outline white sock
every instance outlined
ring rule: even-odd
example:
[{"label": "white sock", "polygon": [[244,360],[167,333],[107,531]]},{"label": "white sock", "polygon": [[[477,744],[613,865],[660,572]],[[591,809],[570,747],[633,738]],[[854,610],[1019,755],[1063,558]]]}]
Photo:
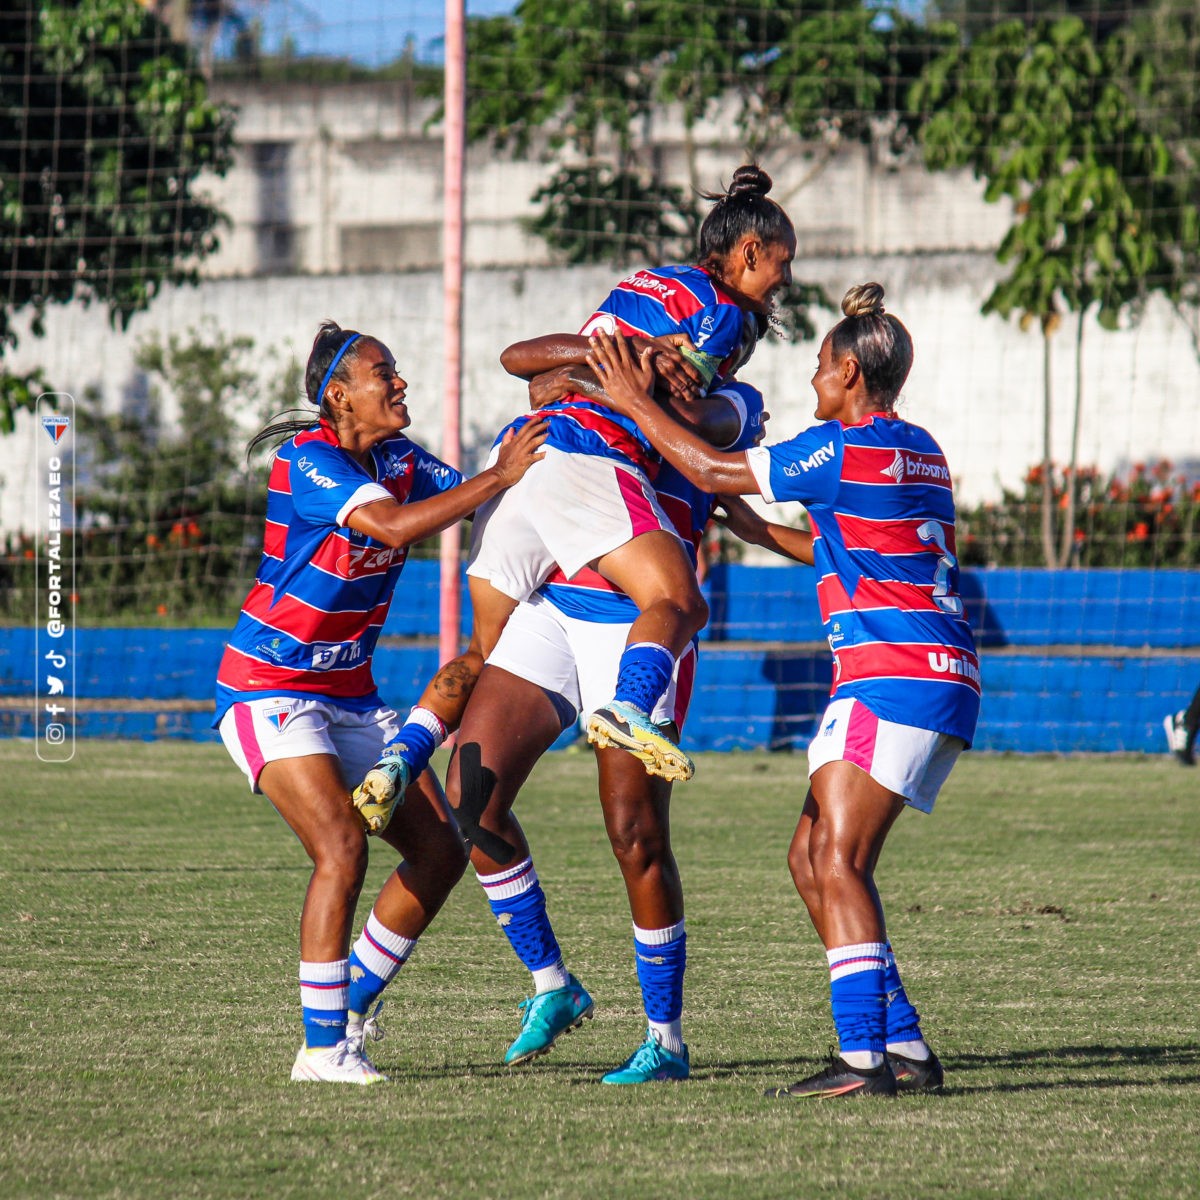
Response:
[{"label": "white sock", "polygon": [[923,1039],[917,1039],[912,1041],[896,1042],[888,1042],[887,1051],[915,1061],[925,1061],[930,1057],[931,1053],[930,1049]]},{"label": "white sock", "polygon": [[561,958],[557,963],[531,972],[536,993],[540,994],[567,986],[568,982],[568,973]]},{"label": "white sock", "polygon": [[681,1030],[681,1018],[668,1022],[662,1022],[648,1021],[649,1033],[655,1038],[664,1049],[677,1056],[682,1056],[684,1049]]},{"label": "white sock", "polygon": [[878,1067],[884,1062],[884,1055],[878,1052],[865,1050],[841,1052],[840,1056],[845,1063],[856,1070],[870,1070]]}]

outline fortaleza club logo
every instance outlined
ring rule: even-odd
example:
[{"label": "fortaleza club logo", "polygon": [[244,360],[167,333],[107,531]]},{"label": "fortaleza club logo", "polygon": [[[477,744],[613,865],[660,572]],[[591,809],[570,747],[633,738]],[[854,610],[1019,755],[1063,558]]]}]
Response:
[{"label": "fortaleza club logo", "polygon": [[48,414],[41,417],[41,423],[47,434],[55,445],[59,444],[70,424],[70,418],[64,415],[54,414]]},{"label": "fortaleza club logo", "polygon": [[282,730],[292,712],[292,704],[288,703],[270,707],[263,710],[263,715],[278,730]]}]

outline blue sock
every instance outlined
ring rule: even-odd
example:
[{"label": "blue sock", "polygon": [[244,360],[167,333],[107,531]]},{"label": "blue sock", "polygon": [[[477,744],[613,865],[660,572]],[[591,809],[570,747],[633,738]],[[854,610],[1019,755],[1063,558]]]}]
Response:
[{"label": "blue sock", "polygon": [[908,999],[899,973],[894,955],[889,943],[886,948],[886,964],[884,982],[886,1001],[886,1041],[890,1044],[919,1041],[923,1040],[918,1012]]},{"label": "blue sock", "polygon": [[431,711],[415,706],[401,730],[384,748],[384,753],[397,752],[410,768],[410,779],[415,780],[427,767],[432,754],[440,746],[447,736],[446,726]]},{"label": "blue sock", "polygon": [[539,991],[552,989],[541,984],[566,985],[566,973],[562,966],[561,952],[547,915],[545,897],[531,859],[527,858],[516,866],[494,875],[476,875],[485,890],[490,908],[519,959],[534,975]]},{"label": "blue sock", "polygon": [[683,1003],[683,984],[686,965],[686,934],[684,920],[663,929],[647,930],[634,925],[634,940],[636,968],[649,1028],[664,1048],[678,1055],[683,1053],[681,1022]]},{"label": "blue sock", "polygon": [[841,1053],[867,1052],[882,1057],[886,1046],[886,997],[884,987],[886,947],[883,943],[867,943],[839,947],[827,952],[831,978],[831,1000]]},{"label": "blue sock", "polygon": [[345,1038],[347,1019],[347,988],[349,976],[349,966],[347,958],[331,962],[301,962],[299,974],[306,1047],[320,1048],[333,1046]]},{"label": "blue sock", "polygon": [[627,646],[620,658],[614,699],[629,704],[647,714],[651,714],[659,701],[668,690],[676,659],[666,648],[656,643],[643,642]]},{"label": "blue sock", "polygon": [[416,939],[407,938],[390,930],[379,921],[373,909],[352,949],[349,962],[348,1010],[364,1016],[390,981],[405,963],[416,944]]}]

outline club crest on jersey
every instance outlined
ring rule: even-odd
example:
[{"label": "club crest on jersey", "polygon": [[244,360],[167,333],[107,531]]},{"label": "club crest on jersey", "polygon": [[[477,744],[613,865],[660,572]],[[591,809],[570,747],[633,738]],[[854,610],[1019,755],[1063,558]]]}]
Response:
[{"label": "club crest on jersey", "polygon": [[407,457],[403,457],[385,449],[382,453],[384,463],[385,477],[390,479],[395,478],[401,478],[407,475],[411,469],[411,462]]},{"label": "club crest on jersey", "polygon": [[264,716],[277,730],[281,731],[292,713],[293,707],[292,703],[283,703],[266,708],[262,711]]}]

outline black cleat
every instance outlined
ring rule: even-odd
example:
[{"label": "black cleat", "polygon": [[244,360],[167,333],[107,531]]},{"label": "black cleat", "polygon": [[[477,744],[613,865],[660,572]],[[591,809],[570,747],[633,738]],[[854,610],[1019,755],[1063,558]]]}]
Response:
[{"label": "black cleat", "polygon": [[856,1097],[868,1095],[896,1096],[898,1085],[888,1058],[877,1068],[860,1070],[852,1067],[838,1056],[833,1056],[828,1067],[812,1076],[787,1086],[769,1089],[763,1094],[769,1098],[790,1098]]},{"label": "black cleat", "polygon": [[944,1084],[944,1073],[942,1065],[936,1055],[931,1051],[928,1060],[917,1060],[891,1052],[887,1053],[887,1059],[892,1068],[896,1083],[899,1092],[916,1092],[937,1093],[942,1091]]}]

